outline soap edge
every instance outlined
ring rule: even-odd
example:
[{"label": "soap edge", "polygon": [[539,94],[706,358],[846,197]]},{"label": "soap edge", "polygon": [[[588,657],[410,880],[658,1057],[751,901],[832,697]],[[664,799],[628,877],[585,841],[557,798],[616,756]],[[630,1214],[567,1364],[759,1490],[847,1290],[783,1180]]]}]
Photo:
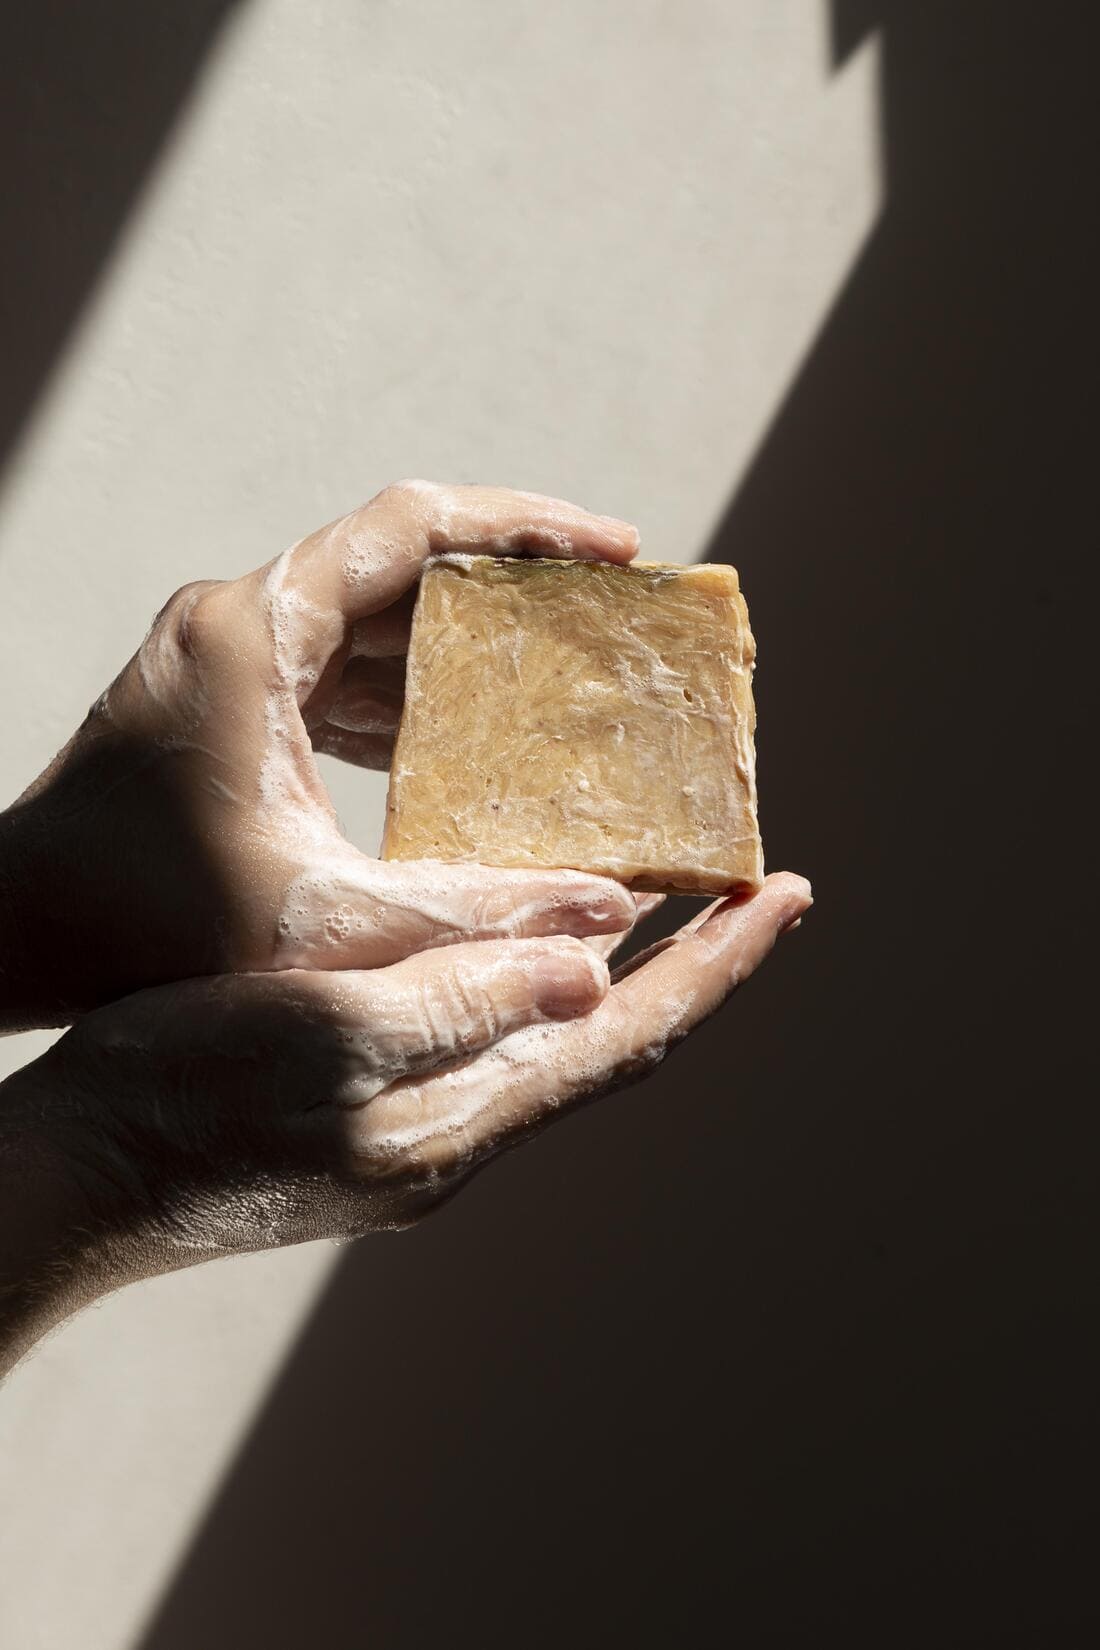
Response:
[{"label": "soap edge", "polygon": [[[749,810],[755,832],[757,868],[755,876],[722,881],[718,876],[672,881],[644,875],[637,878],[616,877],[612,871],[584,869],[584,874],[606,876],[637,892],[693,897],[752,896],[761,889],[765,874],[763,835],[760,827],[756,740],[757,713],[752,681],[756,666],[756,641],[737,569],[729,563],[700,563],[692,564],[641,562],[615,567],[620,572],[651,568],[671,570],[681,574],[714,570],[732,577],[732,587],[721,594],[735,605],[743,638],[742,668],[748,671],[748,729],[751,760],[749,783]],[[379,859],[391,863],[416,863],[424,857],[393,854],[392,824],[401,780],[400,750],[407,731],[410,680],[409,671],[413,655],[412,639],[424,599],[425,585],[431,573],[449,568],[469,571],[477,560],[507,564],[511,559],[569,566],[592,565],[574,557],[564,562],[558,558],[512,558],[447,551],[434,557],[422,570],[410,623],[410,638],[406,678],[406,694],[395,740],[386,800]],[[530,866],[493,866],[497,869],[574,870],[578,867]],[[438,860],[442,864],[483,863],[475,860]]]}]

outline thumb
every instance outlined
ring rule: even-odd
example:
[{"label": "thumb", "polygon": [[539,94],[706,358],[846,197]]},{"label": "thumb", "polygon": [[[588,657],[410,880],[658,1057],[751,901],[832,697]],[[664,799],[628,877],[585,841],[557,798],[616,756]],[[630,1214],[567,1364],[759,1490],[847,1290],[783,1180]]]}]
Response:
[{"label": "thumb", "polygon": [[632,526],[615,518],[596,515],[567,502],[536,494],[482,486],[446,486],[408,480],[386,488],[365,506],[313,533],[240,582],[270,615],[272,626],[293,667],[291,672],[308,693],[354,625],[394,603],[415,583],[429,555],[449,551],[593,559],[625,564],[637,553],[638,535]]}]

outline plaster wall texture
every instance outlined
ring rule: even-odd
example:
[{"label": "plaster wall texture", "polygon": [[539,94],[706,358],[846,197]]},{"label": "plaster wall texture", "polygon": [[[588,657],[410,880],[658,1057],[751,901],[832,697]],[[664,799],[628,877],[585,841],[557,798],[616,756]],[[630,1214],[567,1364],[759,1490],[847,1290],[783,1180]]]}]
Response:
[{"label": "plaster wall texture", "polygon": [[[0,479],[0,699],[11,708],[0,749],[2,796],[10,800],[40,770],[134,647],[169,591],[190,578],[238,574],[400,476],[490,481],[558,494],[639,522],[647,557],[696,560],[874,220],[878,205],[874,39],[834,73],[824,7],[811,0],[560,0],[559,4],[254,0],[237,8],[213,40],[189,95]],[[329,1246],[211,1265],[126,1291],[62,1329],[15,1373],[0,1396],[0,1645],[20,1650],[119,1650],[135,1641],[334,1259]],[[378,840],[385,781],[325,764],[347,834],[366,847]],[[0,1074],[17,1068],[51,1039],[35,1034],[0,1044]]]}]

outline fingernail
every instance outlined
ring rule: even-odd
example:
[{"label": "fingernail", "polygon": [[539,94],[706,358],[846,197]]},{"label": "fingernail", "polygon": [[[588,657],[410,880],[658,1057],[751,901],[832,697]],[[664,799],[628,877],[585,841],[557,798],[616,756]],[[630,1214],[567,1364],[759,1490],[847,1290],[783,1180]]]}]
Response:
[{"label": "fingernail", "polygon": [[599,520],[616,533],[636,541],[638,537],[638,530],[635,525],[619,518],[607,515],[600,515]]},{"label": "fingernail", "polygon": [[535,998],[538,1006],[549,1018],[568,1019],[589,1011],[602,1000],[607,988],[607,973],[605,965],[593,954],[582,950],[570,956],[559,953],[549,953],[539,958],[533,965],[532,975]]}]

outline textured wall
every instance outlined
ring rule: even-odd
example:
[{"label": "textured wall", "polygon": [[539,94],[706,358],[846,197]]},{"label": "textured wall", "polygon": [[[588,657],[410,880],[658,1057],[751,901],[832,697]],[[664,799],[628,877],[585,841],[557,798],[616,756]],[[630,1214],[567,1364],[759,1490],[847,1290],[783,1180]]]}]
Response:
[{"label": "textured wall", "polygon": [[[639,521],[648,556],[688,560],[699,557],[874,220],[878,205],[875,41],[835,68],[824,7],[813,0],[559,0],[559,4],[249,0],[235,8],[205,7],[204,32],[169,5],[95,7],[74,41],[62,8],[16,25],[8,73],[33,80],[42,134],[23,156],[22,186],[43,253],[19,302],[33,307],[41,278],[53,331],[38,344],[0,484],[0,697],[11,708],[0,751],[2,794],[9,799],[39,770],[136,643],[165,594],[187,578],[238,573],[399,476],[496,481],[555,493]],[[7,1650],[119,1650],[135,1641],[333,1259],[324,1246],[222,1264],[129,1290],[60,1332],[14,1375],[0,1398],[0,1644]],[[357,842],[376,840],[382,791],[374,779],[330,769],[340,814]],[[28,1036],[0,1047],[1,1070],[16,1068],[45,1040]]]}]

